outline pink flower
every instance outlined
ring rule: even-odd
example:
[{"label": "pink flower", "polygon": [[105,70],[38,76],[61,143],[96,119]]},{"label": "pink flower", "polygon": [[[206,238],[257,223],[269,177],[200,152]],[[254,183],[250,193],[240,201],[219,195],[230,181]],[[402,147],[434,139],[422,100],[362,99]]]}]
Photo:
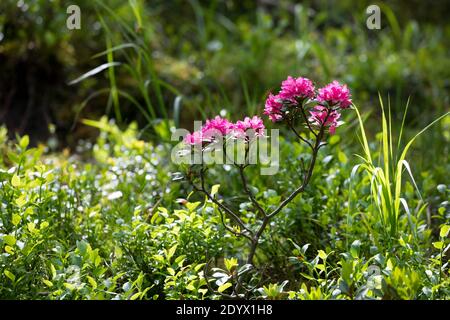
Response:
[{"label": "pink flower", "polygon": [[224,136],[231,132],[233,128],[233,124],[226,119],[219,117],[221,116],[217,116],[213,119],[209,120],[207,120],[205,124],[202,128],[202,131],[205,135],[208,131],[213,134],[215,130],[218,131]]},{"label": "pink flower", "polygon": [[280,98],[294,102],[298,99],[313,98],[315,93],[314,92],[315,89],[313,84],[310,79],[299,77],[295,78],[288,76],[287,80],[282,81],[281,90],[279,94]]},{"label": "pink flower", "polygon": [[244,121],[237,121],[235,125],[234,126],[235,135],[238,137],[245,137],[246,135],[246,131],[251,129],[255,132],[255,136],[263,136],[264,134],[265,127],[261,118],[257,116],[253,116],[252,118],[248,117],[245,117]]},{"label": "pink flower", "polygon": [[204,140],[203,133],[200,131],[196,131],[191,134],[188,134],[185,136],[183,141],[187,144],[192,145],[202,145],[205,139]]},{"label": "pink flower", "polygon": [[270,92],[269,96],[266,101],[265,104],[264,114],[269,116],[270,120],[272,120],[272,122],[276,122],[282,120],[282,113],[281,109],[283,105],[280,101],[279,102],[280,98],[278,95],[274,95]]},{"label": "pink flower", "polygon": [[203,143],[211,142],[213,138],[220,135],[225,136],[233,131],[234,125],[226,119],[219,117],[221,116],[217,116],[213,119],[210,119],[206,121],[205,125],[199,130],[185,136],[184,141],[186,144],[193,145],[203,145]]},{"label": "pink flower", "polygon": [[346,108],[350,106],[352,102],[350,98],[351,96],[350,92],[346,84],[342,85],[336,80],[322,88],[319,89],[317,99],[320,102],[326,102],[330,106],[338,106],[342,108]]},{"label": "pink flower", "polygon": [[[341,115],[338,111],[334,110],[330,110],[323,106],[318,105],[312,110],[314,111],[309,111],[311,115],[309,119],[310,123],[316,126],[320,126],[324,125],[329,128],[330,134],[334,134],[337,127],[343,123],[340,121],[338,121]],[[326,122],[324,122],[326,118]]]}]

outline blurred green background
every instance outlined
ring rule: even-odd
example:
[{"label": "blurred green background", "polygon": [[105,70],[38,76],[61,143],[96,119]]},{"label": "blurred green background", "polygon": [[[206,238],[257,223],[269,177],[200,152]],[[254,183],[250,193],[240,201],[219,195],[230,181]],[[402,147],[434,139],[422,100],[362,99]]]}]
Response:
[{"label": "blurred green background", "polygon": [[[166,139],[169,126],[175,125],[190,128],[193,120],[215,115],[223,110],[236,119],[245,114],[261,113],[268,90],[274,90],[287,75],[309,77],[321,85],[336,79],[347,83],[352,90],[354,101],[368,116],[368,126],[378,128],[379,113],[378,93],[391,103],[395,123],[400,124],[407,99],[411,97],[410,111],[407,120],[407,128],[416,130],[449,109],[450,63],[449,53],[450,29],[447,14],[450,10],[449,1],[304,1],[199,1],[119,0],[101,1],[79,0],[74,1],[56,0],[3,0],[0,4],[0,122],[7,125],[10,135],[29,133],[33,144],[52,138],[54,147],[74,146],[78,140],[92,137],[93,131],[79,121],[83,118],[98,118],[105,113],[121,124],[138,121],[145,135],[158,139]],[[366,26],[366,6],[377,3],[381,9],[381,30],[368,30]],[[81,30],[67,30],[67,6],[77,4],[81,10]],[[442,152],[448,141],[432,131],[428,136],[437,152]],[[100,66],[102,70],[88,77],[78,77]],[[444,123],[433,129],[437,133],[449,128]]]},{"label": "blurred green background", "polygon": [[[147,298],[197,298],[183,286],[192,280],[190,267],[207,260],[207,254],[219,258],[246,255],[242,242],[227,235],[209,202],[200,211],[192,201],[204,201],[185,183],[171,180],[181,168],[170,162],[170,132],[173,127],[192,128],[193,122],[220,114],[235,122],[245,115],[261,115],[268,92],[278,90],[280,82],[289,75],[309,77],[319,87],[335,79],[349,85],[355,105],[361,110],[375,166],[396,168],[397,154],[418,131],[449,110],[450,62],[450,26],[448,17],[450,1],[349,1],[293,1],[107,0],[0,0],[0,159],[1,245],[8,244],[0,258],[0,296],[15,298],[131,298],[136,290]],[[406,158],[415,179],[409,179],[405,170],[401,193],[410,208],[400,215],[398,244],[391,245],[373,199],[373,175],[355,171],[361,160],[355,155],[362,154],[359,126],[354,109],[342,113],[346,125],[340,126],[320,155],[310,187],[275,219],[260,245],[261,263],[268,263],[267,281],[280,282],[289,279],[291,289],[298,290],[305,283],[331,292],[344,278],[351,299],[355,297],[349,286],[364,288],[365,266],[376,257],[384,257],[379,266],[391,270],[391,260],[400,267],[387,278],[389,289],[383,298],[448,298],[448,277],[440,281],[446,264],[437,257],[442,222],[448,225],[450,117],[444,118],[416,139]],[[308,158],[307,146],[293,142],[287,131],[282,133],[280,147],[281,167],[276,176],[259,176],[257,167],[249,168],[249,183],[266,206],[276,206],[293,188],[302,168],[299,163]],[[250,222],[257,218],[242,190],[237,171],[222,168],[211,169],[208,185],[221,183],[220,196]],[[378,143],[383,140],[379,94],[391,112],[395,161],[382,162],[389,158]],[[155,257],[174,247],[178,259],[187,254],[189,267],[173,288],[170,268]],[[318,251],[330,253],[329,271],[323,279],[300,276]],[[368,30],[366,8],[373,3],[381,8],[381,30]],[[81,30],[69,30],[66,25],[68,6],[75,4],[81,8]],[[311,245],[305,261],[290,262],[294,243]],[[77,281],[80,289],[72,290],[72,265],[82,266],[82,283]],[[179,208],[198,213],[191,220],[179,215]],[[403,115],[409,98],[409,110],[403,127]],[[385,189],[398,186],[386,178]],[[271,123],[263,117],[268,128],[283,128]],[[424,197],[416,193],[414,180]],[[402,143],[395,139],[403,134]]]}]

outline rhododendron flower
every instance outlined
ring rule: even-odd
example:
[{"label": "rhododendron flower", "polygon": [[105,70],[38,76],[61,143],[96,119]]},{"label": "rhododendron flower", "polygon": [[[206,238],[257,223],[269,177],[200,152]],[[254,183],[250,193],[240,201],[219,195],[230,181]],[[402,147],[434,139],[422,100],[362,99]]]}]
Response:
[{"label": "rhododendron flower", "polygon": [[337,81],[333,81],[333,82],[318,90],[317,101],[322,102],[326,102],[330,106],[337,106],[343,108],[348,108],[352,102],[350,98],[351,96],[350,92],[346,84],[342,85]]},{"label": "rhododendron flower", "polygon": [[226,119],[219,117],[221,116],[217,116],[213,119],[209,120],[207,120],[205,124],[202,128],[202,132],[207,135],[209,130],[209,134],[215,130],[219,131],[223,136],[228,135],[226,134],[230,133],[233,128],[233,124]]},{"label": "rhododendron flower", "polygon": [[265,127],[261,118],[257,116],[253,116],[252,118],[248,117],[245,117],[244,121],[237,121],[235,125],[234,126],[235,135],[238,137],[245,137],[246,133],[246,131],[250,129],[254,131],[255,132],[255,136],[263,136],[264,134]]},{"label": "rhododendron flower", "polygon": [[283,105],[280,101],[280,97],[278,95],[274,95],[270,92],[269,96],[266,101],[265,105],[264,114],[268,115],[270,119],[272,122],[276,122],[282,120],[282,113],[281,108],[282,110]]},{"label": "rhododendron flower", "polygon": [[310,79],[300,77],[294,78],[288,75],[288,78],[282,82],[281,89],[279,96],[280,98],[294,102],[298,99],[313,98],[315,94],[314,91],[315,89],[313,84]]},{"label": "rhododendron flower", "polygon": [[187,144],[192,145],[202,145],[204,141],[206,141],[203,136],[203,133],[200,131],[196,131],[191,134],[188,134],[185,136],[183,141]]},{"label": "rhododendron flower", "polygon": [[[338,111],[334,110],[330,110],[323,106],[318,105],[310,112],[311,116],[310,116],[309,120],[312,124],[316,126],[320,126],[324,125],[329,128],[330,134],[334,134],[337,127],[341,125],[344,122],[338,121],[341,115]],[[326,123],[325,121],[326,118]]]}]

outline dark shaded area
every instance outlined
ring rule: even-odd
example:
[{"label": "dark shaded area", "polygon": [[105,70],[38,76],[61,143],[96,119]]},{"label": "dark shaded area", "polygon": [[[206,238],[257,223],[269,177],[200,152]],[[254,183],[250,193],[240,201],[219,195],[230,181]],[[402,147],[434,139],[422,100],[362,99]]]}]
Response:
[{"label": "dark shaded area", "polygon": [[[77,30],[69,31],[66,27],[67,14],[65,9],[71,1],[63,1],[55,3],[44,1],[17,1],[7,0],[0,3],[0,123],[5,123],[11,136],[16,132],[20,135],[29,134],[33,145],[48,138],[51,132],[49,126],[54,125],[60,141],[64,144],[70,141],[71,127],[74,120],[75,105],[90,91],[87,87],[71,87],[67,84],[73,74],[93,65],[89,60],[92,54],[101,48],[101,40],[99,30]],[[89,4],[83,12],[84,23],[92,25],[95,21],[93,6]],[[80,5],[91,3],[88,1],[79,1]]]}]

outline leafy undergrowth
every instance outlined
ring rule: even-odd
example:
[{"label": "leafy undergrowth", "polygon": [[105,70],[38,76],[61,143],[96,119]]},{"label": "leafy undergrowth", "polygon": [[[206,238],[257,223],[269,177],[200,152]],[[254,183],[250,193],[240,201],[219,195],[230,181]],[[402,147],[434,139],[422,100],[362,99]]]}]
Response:
[{"label": "leafy undergrowth", "polygon": [[[177,171],[170,163],[170,150],[165,146],[155,146],[138,139],[136,125],[122,132],[113,124],[104,120],[97,123],[101,132],[95,144],[82,143],[76,153],[47,154],[45,146],[29,149],[26,135],[15,143],[6,139],[6,131],[2,128],[0,135],[0,299],[218,299],[209,286],[226,294],[237,275],[245,269],[241,241],[225,231],[215,204],[191,193],[185,184],[173,181],[170,172]],[[353,169],[355,159],[344,153],[336,143],[342,138],[335,134],[326,147],[326,156],[319,156],[316,173],[310,187],[301,198],[295,200],[272,222],[262,240],[256,257],[263,270],[249,297],[272,299],[450,299],[450,283],[447,263],[449,246],[448,187],[439,183],[432,174],[422,174],[423,200],[418,197],[411,183],[405,182],[404,195],[411,210],[400,214],[398,221],[398,240],[387,239],[372,199],[370,178]],[[267,207],[276,205],[284,195],[296,187],[287,181],[299,172],[297,167],[287,165],[272,179],[265,180],[253,174],[251,183],[257,196],[265,199]],[[216,169],[215,176],[222,184],[221,192],[225,198],[241,187],[230,183],[234,173]],[[301,146],[281,143],[281,158],[295,162],[304,152]],[[247,199],[232,199],[245,221],[255,218]],[[204,279],[205,263],[217,266],[215,274]]]}]

